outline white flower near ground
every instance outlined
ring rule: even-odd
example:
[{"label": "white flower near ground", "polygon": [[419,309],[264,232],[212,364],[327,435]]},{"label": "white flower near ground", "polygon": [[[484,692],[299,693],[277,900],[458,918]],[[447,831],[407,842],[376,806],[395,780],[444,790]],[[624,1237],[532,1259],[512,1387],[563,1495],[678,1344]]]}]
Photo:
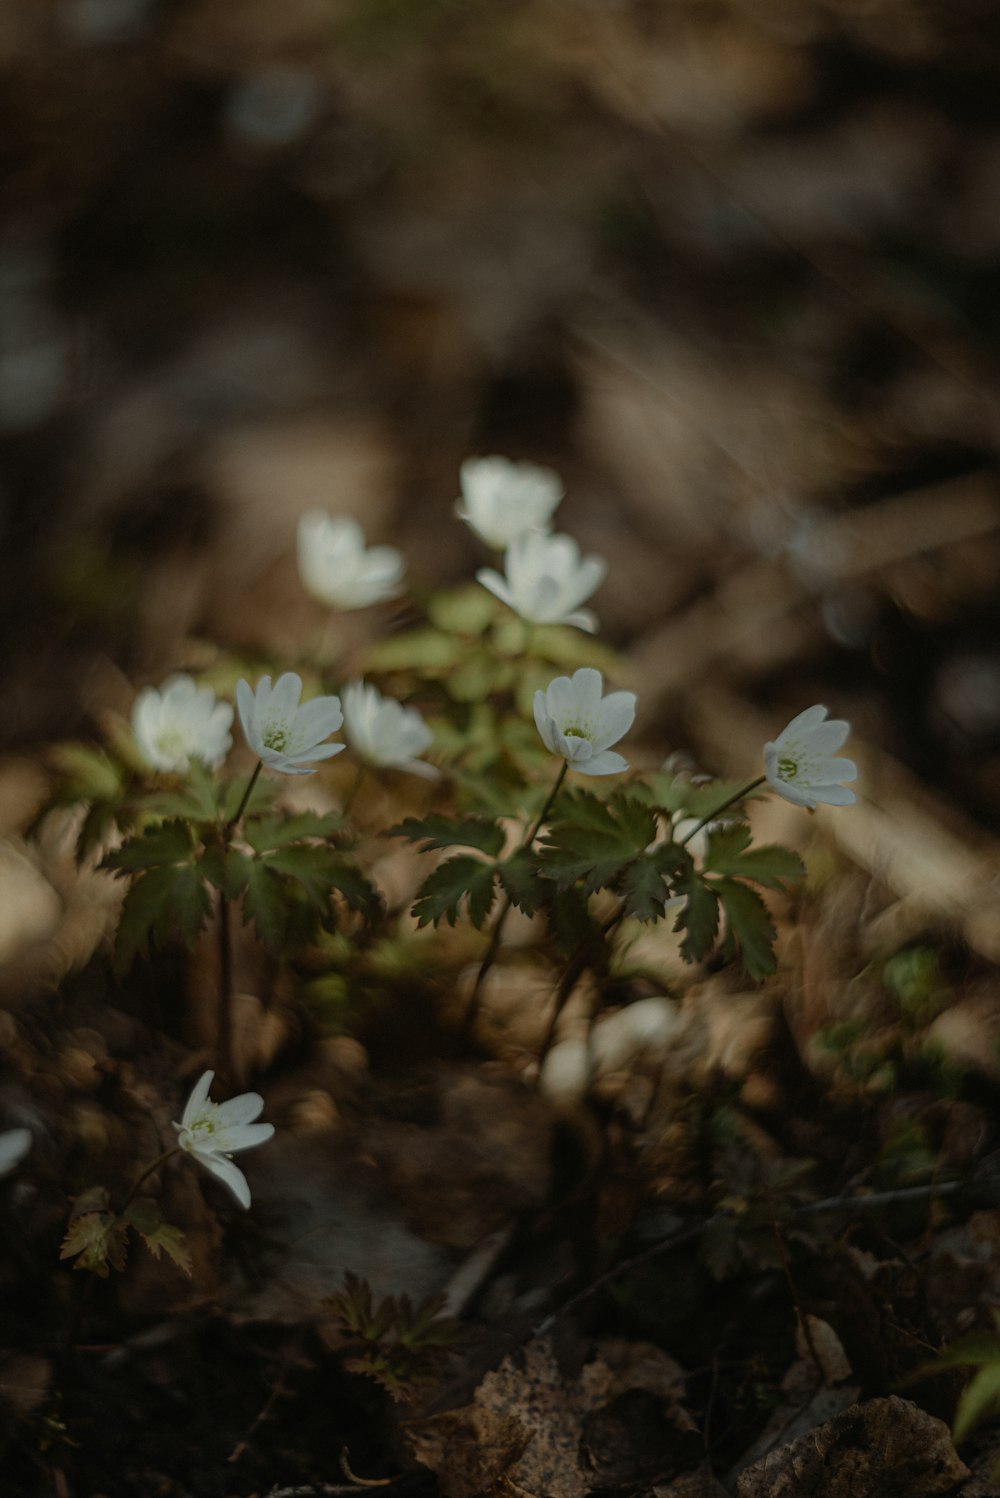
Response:
[{"label": "white flower near ground", "polygon": [[233,1163],[232,1154],[265,1143],[275,1133],[273,1124],[254,1122],[264,1107],[263,1097],[256,1093],[246,1093],[219,1104],[213,1103],[208,1096],[215,1072],[209,1070],[204,1073],[190,1094],[180,1122],[174,1122],[180,1148],[189,1153],[208,1171],[227,1186],[242,1207],[249,1208],[251,1201],[249,1187],[243,1172]]},{"label": "white flower near ground", "polygon": [[300,518],[297,535],[297,555],[300,578],[307,591],[325,605],[343,610],[359,609],[396,596],[400,593],[405,566],[402,554],[395,548],[383,544],[366,548],[364,534],[359,524],[351,517],[334,517],[314,509]]},{"label": "white flower near ground", "polygon": [[248,743],[266,767],[292,776],[315,773],[305,762],[327,759],[342,751],[346,745],[324,743],[329,735],[341,727],[344,718],[338,696],[321,696],[301,705],[302,680],[296,673],[286,672],[272,688],[270,675],[263,677],[254,691],[246,680],[241,679],[236,686],[237,707],[244,734]]},{"label": "white flower near ground", "polygon": [[209,686],[199,687],[190,675],[179,673],[169,676],[159,689],[145,688],[137,694],[132,711],[132,730],[141,755],[153,769],[165,772],[185,773],[193,757],[212,769],[222,763],[232,746],[233,709],[230,704],[218,701]]},{"label": "white flower near ground", "polygon": [[456,505],[456,513],[486,545],[503,551],[515,537],[527,531],[549,532],[553,513],[564,494],[563,482],[553,470],[526,462],[514,463],[498,455],[486,458],[470,458],[461,465],[460,476],[462,498]]},{"label": "white flower near ground", "polygon": [[419,712],[383,695],[374,685],[358,681],[345,685],[343,692],[344,732],[349,745],[359,757],[378,767],[403,769],[429,779],[438,778],[439,770],[417,758],[431,745],[433,734]]},{"label": "white flower near ground", "polygon": [[527,530],[512,540],[505,556],[505,577],[492,569],[480,569],[476,575],[479,582],[521,617],[530,623],[571,625],[592,633],[598,628],[598,621],[592,612],[579,607],[599,586],[608,571],[604,558],[592,556],[581,559],[576,541],[567,535],[546,535]]},{"label": "white flower near ground", "polygon": [[850,732],[850,724],[843,720],[829,720],[826,706],[816,705],[795,716],[773,742],[764,744],[763,757],[765,777],[772,789],[791,803],[813,810],[819,802],[841,807],[856,802],[856,793],[838,782],[857,779],[857,767],[850,758],[834,756]]},{"label": "white flower near ground", "polygon": [[633,724],[636,706],[636,695],[625,690],[603,695],[602,673],[592,668],[580,668],[571,677],[556,677],[544,691],[536,691],[533,704],[536,726],[547,749],[565,759],[570,768],[586,775],[599,776],[618,773],[628,769],[628,763],[621,755],[610,750],[610,746],[622,738]]},{"label": "white flower near ground", "polygon": [[16,1128],[0,1133],[0,1177],[5,1176],[14,1170],[26,1156],[32,1146],[32,1134],[27,1128]]}]

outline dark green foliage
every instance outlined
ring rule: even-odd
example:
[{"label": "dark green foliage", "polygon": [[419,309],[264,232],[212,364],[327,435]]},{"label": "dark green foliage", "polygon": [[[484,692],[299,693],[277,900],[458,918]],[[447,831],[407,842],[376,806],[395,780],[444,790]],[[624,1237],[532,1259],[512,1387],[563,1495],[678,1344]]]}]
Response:
[{"label": "dark green foliage", "polygon": [[437,926],[443,918],[453,927],[456,923],[461,905],[467,900],[469,917],[475,927],[481,930],[493,904],[495,864],[483,861],[470,855],[458,855],[443,862],[425,879],[413,908],[420,926],[431,924]]},{"label": "dark green foliage", "polygon": [[474,848],[485,854],[495,857],[502,851],[505,841],[504,831],[494,820],[472,816],[459,819],[452,819],[439,815],[432,815],[422,819],[409,818],[388,830],[385,836],[398,836],[418,844],[421,852],[457,846]]},{"label": "dark green foliage", "polygon": [[353,1341],[361,1343],[361,1351],[348,1354],[343,1365],[349,1370],[375,1378],[396,1401],[406,1399],[433,1374],[442,1357],[465,1336],[456,1319],[441,1314],[447,1302],[444,1295],[431,1296],[414,1309],[407,1295],[385,1297],[375,1306],[369,1283],[348,1271],[344,1277],[344,1288],[323,1300],[342,1332]]}]

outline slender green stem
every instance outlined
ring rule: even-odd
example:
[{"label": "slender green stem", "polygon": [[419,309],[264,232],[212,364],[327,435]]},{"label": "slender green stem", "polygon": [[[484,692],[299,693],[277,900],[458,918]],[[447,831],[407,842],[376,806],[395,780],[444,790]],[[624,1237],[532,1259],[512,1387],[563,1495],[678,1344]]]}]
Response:
[{"label": "slender green stem", "polygon": [[222,831],[224,842],[227,848],[233,830],[240,820],[248,804],[254,788],[263,768],[263,761],[259,760],[249,780],[236,812],[224,825]]},{"label": "slender green stem", "polygon": [[124,1215],[137,1193],[142,1184],[165,1163],[176,1154],[180,1153],[180,1145],[173,1145],[142,1170],[133,1182],[117,1215],[120,1219]]},{"label": "slender green stem", "polygon": [[687,843],[701,830],[709,823],[717,818],[722,812],[743,799],[753,790],[765,782],[766,777],[762,775],[751,782],[726,799],[717,807],[698,822],[679,842],[679,846],[683,846]]},{"label": "slender green stem", "polygon": [[[513,905],[513,899],[507,895],[492,929],[488,946],[474,983],[465,1014],[462,1028],[465,1035],[470,1035],[480,1008],[483,987],[486,977],[494,963],[500,947],[503,930]],[[568,771],[568,762],[564,761],[543,805],[520,846],[520,852],[531,847],[551,810]]]},{"label": "slender green stem", "polygon": [[367,766],[363,761],[357,768],[354,779],[341,806],[341,814],[346,817],[349,813],[366,774]]},{"label": "slender green stem", "polygon": [[223,1082],[232,1083],[237,1080],[234,1073],[232,1010],[232,944],[228,898],[220,891],[218,908],[219,958],[219,999],[217,1021],[217,1067]]}]

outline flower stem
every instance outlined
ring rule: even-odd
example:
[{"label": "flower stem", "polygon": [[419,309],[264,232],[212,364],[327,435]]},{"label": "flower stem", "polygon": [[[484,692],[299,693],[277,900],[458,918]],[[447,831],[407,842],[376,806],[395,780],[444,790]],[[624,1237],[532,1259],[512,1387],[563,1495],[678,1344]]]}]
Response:
[{"label": "flower stem", "polygon": [[220,891],[218,907],[219,959],[219,999],[217,1021],[217,1066],[222,1082],[231,1083],[236,1081],[233,1064],[232,1031],[232,950],[228,898]]},{"label": "flower stem", "polygon": [[765,782],[766,777],[762,775],[758,777],[729,797],[699,821],[680,841],[678,845],[683,846],[687,843],[703,828],[731,806],[742,800],[753,790]]},{"label": "flower stem", "polygon": [[168,1160],[180,1152],[180,1145],[174,1145],[160,1155],[150,1164],[141,1171],[132,1184],[117,1215],[119,1219],[124,1215],[137,1193],[142,1184]]},{"label": "flower stem", "polygon": [[227,847],[232,832],[240,820],[249,802],[252,793],[263,767],[263,762],[259,760],[249,780],[237,809],[233,816],[224,825],[222,830],[224,841]]},{"label": "flower stem", "polygon": [[367,766],[362,762],[357,768],[355,776],[341,807],[341,815],[346,817],[349,813],[366,774]]},{"label": "flower stem", "polygon": [[[507,894],[492,929],[488,946],[476,977],[463,1020],[462,1030],[466,1037],[470,1036],[479,1011],[485,979],[497,957],[504,927],[513,905],[512,897]],[[568,771],[568,762],[564,761],[540,811],[522,842],[519,851],[530,849],[551,810]]]},{"label": "flower stem", "polygon": [[[579,944],[567,964],[556,992],[553,1009],[537,1060],[536,1085],[540,1086],[544,1062],[553,1044],[560,1016],[577,982],[585,971],[593,965],[588,952],[588,942],[585,937]],[[624,905],[601,925],[600,934],[603,939],[609,937],[625,918]]]}]

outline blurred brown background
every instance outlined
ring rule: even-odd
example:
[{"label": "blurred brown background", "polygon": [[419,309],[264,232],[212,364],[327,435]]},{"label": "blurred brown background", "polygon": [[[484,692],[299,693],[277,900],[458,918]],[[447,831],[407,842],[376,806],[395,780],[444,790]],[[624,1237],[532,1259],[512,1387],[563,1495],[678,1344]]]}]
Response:
[{"label": "blurred brown background", "polygon": [[1000,28],[988,0],[507,0],[4,0],[0,12],[3,208],[0,230],[0,468],[3,749],[86,731],[103,706],[127,707],[134,687],[191,660],[190,637],[293,657],[322,621],[294,573],[294,520],[310,505],[359,514],[370,536],[403,546],[415,587],[468,578],[480,554],[451,514],[462,457],[496,452],[555,465],[568,483],[559,524],[613,564],[595,604],[609,638],[632,653],[649,741],[663,751],[706,734],[702,693],[756,703],[772,727],[819,699],[973,818],[1000,826],[1000,509],[996,473],[1000,217]]}]

